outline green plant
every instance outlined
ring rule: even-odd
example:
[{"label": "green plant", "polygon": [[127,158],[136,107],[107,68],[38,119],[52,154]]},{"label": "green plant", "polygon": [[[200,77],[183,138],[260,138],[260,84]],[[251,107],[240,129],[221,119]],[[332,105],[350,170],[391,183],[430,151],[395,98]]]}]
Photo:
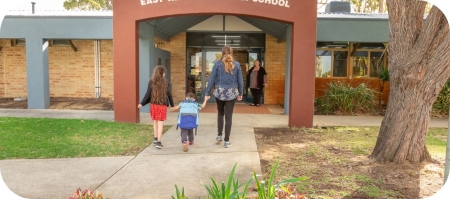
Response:
[{"label": "green plant", "polygon": [[377,72],[378,78],[380,82],[380,92],[379,105],[381,105],[382,98],[383,94],[384,87],[386,82],[388,82],[390,79],[389,75],[389,71],[387,67],[380,67]]},{"label": "green plant", "polygon": [[83,191],[79,187],[69,199],[103,199],[103,195],[95,191],[95,193],[86,189],[87,190]]},{"label": "green plant", "polygon": [[291,178],[289,179],[284,180],[275,184],[273,183],[276,170],[279,164],[279,158],[272,169],[270,177],[267,183],[264,181],[259,182],[256,176],[256,172],[254,172],[254,179],[256,183],[256,186],[258,194],[258,199],[273,199],[278,198],[277,196],[284,195],[286,195],[282,193],[285,192],[291,193],[293,192],[289,189],[283,186],[283,185],[296,182],[303,181],[308,179],[308,177]]},{"label": "green plant", "polygon": [[[175,185],[176,193],[176,199],[189,199],[185,196],[184,191],[184,187],[182,187],[182,190],[180,194],[180,192],[177,186],[178,185]],[[175,197],[173,196],[170,197],[173,199],[175,199]]]},{"label": "green plant", "polygon": [[316,102],[317,103],[317,107],[321,113],[328,114],[339,112],[346,114],[352,114],[356,111],[374,112],[375,91],[369,88],[363,83],[354,88],[350,84],[346,83],[338,82],[330,82],[327,89],[322,97],[318,98]]},{"label": "green plant", "polygon": [[450,101],[450,80],[448,80],[444,85],[437,98],[433,105],[433,110],[441,114],[449,115]]},{"label": "green plant", "polygon": [[252,178],[248,180],[244,188],[243,192],[239,192],[239,188],[243,185],[239,184],[238,180],[234,180],[234,175],[235,169],[237,164],[235,164],[229,176],[228,175],[228,180],[226,184],[223,181],[219,187],[218,183],[211,177],[212,185],[209,187],[205,185],[204,185],[209,195],[206,197],[209,199],[210,197],[213,199],[242,199],[246,198],[247,190],[249,185],[252,181],[253,179]]}]

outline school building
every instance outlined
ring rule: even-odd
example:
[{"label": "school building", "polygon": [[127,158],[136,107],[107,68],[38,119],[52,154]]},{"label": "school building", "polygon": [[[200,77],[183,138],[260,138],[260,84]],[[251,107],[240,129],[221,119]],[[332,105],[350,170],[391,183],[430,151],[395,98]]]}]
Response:
[{"label": "school building", "polygon": [[[41,11],[38,7],[25,11],[12,11],[5,17],[0,30],[0,98],[27,97],[29,109],[45,109],[50,107],[50,97],[109,98],[114,100],[115,120],[121,122],[139,122],[139,111],[150,111],[147,109],[138,110],[137,105],[144,94],[153,69],[157,65],[164,65],[168,70],[166,77],[171,82],[171,90],[175,101],[182,101],[186,92],[193,92],[202,99],[213,63],[219,60],[222,46],[229,45],[234,49],[235,58],[245,71],[245,63],[252,65],[254,60],[259,59],[268,74],[268,86],[264,89],[263,104],[284,104],[285,114],[289,114],[289,126],[300,126],[311,127],[314,110],[314,98],[321,96],[328,83],[334,81],[348,82],[354,85],[364,83],[375,90],[380,90],[376,71],[381,67],[387,67],[387,53],[385,49],[389,32],[387,14],[364,14],[350,13],[350,5],[337,2],[329,4],[326,13],[317,13],[316,1],[270,0],[189,0],[180,1],[158,0],[114,0],[114,11]],[[253,96],[245,90],[244,101],[250,102]],[[387,101],[388,87],[385,92],[383,101]]]}]

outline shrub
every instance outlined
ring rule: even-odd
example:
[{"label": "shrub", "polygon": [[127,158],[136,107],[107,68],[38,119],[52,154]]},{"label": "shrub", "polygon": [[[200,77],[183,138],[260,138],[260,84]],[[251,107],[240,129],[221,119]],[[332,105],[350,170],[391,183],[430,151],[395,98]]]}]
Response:
[{"label": "shrub", "polygon": [[87,190],[83,191],[79,187],[69,199],[103,199],[103,195],[98,193],[96,190],[95,193],[86,189]]},{"label": "shrub", "polygon": [[336,82],[332,82],[328,84],[328,88],[322,97],[317,99],[316,102],[317,107],[321,113],[326,114],[330,114],[340,112],[344,114],[352,114],[357,111],[370,112],[374,112],[375,96],[376,91],[373,90],[367,87],[364,83],[360,84],[355,88],[346,83]]},{"label": "shrub", "polygon": [[436,100],[433,105],[433,111],[438,112],[436,113],[448,115],[449,114],[450,102],[450,80],[448,80],[444,85]]},{"label": "shrub", "polygon": [[283,199],[287,198],[292,199],[303,198],[304,196],[298,194],[294,195],[293,190],[289,188],[290,186],[286,187],[285,184],[302,181],[309,179],[306,177],[292,178],[284,180],[275,184],[273,182],[275,173],[277,169],[279,163],[279,159],[278,159],[273,168],[270,177],[268,181],[263,181],[259,182],[256,176],[256,172],[254,172],[254,179],[256,183],[256,186],[258,194],[258,199]]}]

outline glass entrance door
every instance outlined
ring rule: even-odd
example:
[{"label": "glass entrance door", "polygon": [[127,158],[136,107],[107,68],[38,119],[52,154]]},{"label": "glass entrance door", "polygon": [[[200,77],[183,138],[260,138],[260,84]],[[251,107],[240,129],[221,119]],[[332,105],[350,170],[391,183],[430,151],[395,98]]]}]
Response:
[{"label": "glass entrance door", "polygon": [[[196,96],[197,102],[203,102],[209,78],[215,62],[220,61],[221,55],[221,51],[217,49],[204,49],[196,48],[198,49],[191,48],[193,49],[188,49],[188,63],[187,72],[188,76],[187,81],[187,88],[188,92],[193,92]],[[208,102],[215,102],[214,96],[212,96]]]},{"label": "glass entrance door", "polygon": [[[203,90],[205,93],[208,82],[208,81],[214,65],[216,62],[221,61],[221,58],[222,54],[220,50],[216,49],[207,49],[203,51],[203,65],[205,73],[204,72],[203,83]],[[207,102],[214,102],[216,101],[214,96],[211,96],[210,100]]]}]

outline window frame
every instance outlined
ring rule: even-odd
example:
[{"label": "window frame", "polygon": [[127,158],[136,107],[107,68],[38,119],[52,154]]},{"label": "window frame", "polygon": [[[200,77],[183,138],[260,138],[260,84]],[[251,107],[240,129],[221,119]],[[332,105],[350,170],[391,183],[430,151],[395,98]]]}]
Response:
[{"label": "window frame", "polygon": [[[384,49],[357,49],[356,52],[368,52],[368,56],[367,75],[365,76],[354,76],[353,67],[354,56],[351,57],[351,65],[352,71],[351,78],[366,79],[376,79],[379,77],[372,77],[370,76],[371,68],[371,53],[374,52],[380,52],[382,53],[386,50]],[[384,67],[387,67],[387,50],[383,55],[383,63]]]},{"label": "window frame", "polygon": [[[330,73],[332,76],[330,77],[316,77],[314,78],[327,79],[348,79],[349,77],[349,55],[350,53],[349,48],[316,48],[316,54],[319,49],[325,51],[331,51],[331,69]],[[334,77],[333,75],[334,73],[334,61],[335,57],[334,52],[336,51],[342,51],[347,52],[347,64],[346,62],[347,69],[347,73],[345,77]]]}]

